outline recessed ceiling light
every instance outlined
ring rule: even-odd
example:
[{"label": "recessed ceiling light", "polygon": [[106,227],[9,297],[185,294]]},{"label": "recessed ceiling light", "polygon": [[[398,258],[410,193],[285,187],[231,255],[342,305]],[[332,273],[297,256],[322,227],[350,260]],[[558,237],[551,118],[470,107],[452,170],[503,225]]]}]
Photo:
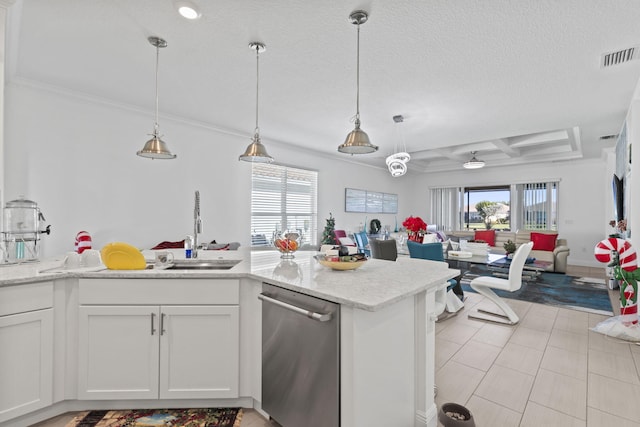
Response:
[{"label": "recessed ceiling light", "polygon": [[201,13],[197,6],[192,2],[188,0],[175,0],[174,3],[180,15],[189,20],[193,20],[197,19],[201,17]]}]

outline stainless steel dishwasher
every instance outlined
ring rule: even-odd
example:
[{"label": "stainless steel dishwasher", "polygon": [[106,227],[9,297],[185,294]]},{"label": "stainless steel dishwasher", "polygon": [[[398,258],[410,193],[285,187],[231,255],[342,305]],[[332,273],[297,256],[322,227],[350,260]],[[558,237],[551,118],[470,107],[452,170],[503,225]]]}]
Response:
[{"label": "stainless steel dishwasher", "polygon": [[262,307],[262,407],[273,419],[284,427],[336,427],[340,425],[340,386],[339,305],[334,303],[264,283],[262,293],[259,297],[263,302]]}]

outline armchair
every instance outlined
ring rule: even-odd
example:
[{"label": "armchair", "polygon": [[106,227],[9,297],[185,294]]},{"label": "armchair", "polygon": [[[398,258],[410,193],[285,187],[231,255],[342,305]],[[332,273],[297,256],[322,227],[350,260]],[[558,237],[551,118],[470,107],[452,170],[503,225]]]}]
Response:
[{"label": "armchair", "polygon": [[347,236],[347,234],[345,230],[336,230],[338,229],[334,230],[334,237],[335,243],[338,245],[349,246],[356,246],[356,244],[351,238]]},{"label": "armchair", "polygon": [[371,255],[371,252],[369,248],[369,241],[366,232],[358,232],[353,234],[358,248],[358,252],[363,253],[368,257],[372,256]]},{"label": "armchair", "polygon": [[371,253],[372,258],[383,259],[385,260],[396,261],[397,257],[397,244],[395,239],[380,240],[376,239],[372,239],[369,241]]},{"label": "armchair", "polygon": [[334,235],[334,239],[336,244],[340,244],[340,238],[348,237],[345,230],[334,229],[333,233]]},{"label": "armchair", "polygon": [[[413,241],[407,241],[408,250],[411,258],[419,258],[428,260],[444,262],[443,250],[443,246],[441,242],[429,243],[424,244]],[[462,288],[457,279],[449,279],[446,284],[446,289],[443,289],[445,295],[439,295],[437,290],[436,297],[437,300],[446,300],[445,306],[448,313],[457,313],[464,305],[462,302],[464,295]]]},{"label": "armchair", "polygon": [[[561,244],[553,249],[554,265],[555,272],[565,273],[567,269],[567,259],[570,254],[570,248],[566,244],[565,240],[565,245]],[[558,240],[563,240],[562,238]]]}]

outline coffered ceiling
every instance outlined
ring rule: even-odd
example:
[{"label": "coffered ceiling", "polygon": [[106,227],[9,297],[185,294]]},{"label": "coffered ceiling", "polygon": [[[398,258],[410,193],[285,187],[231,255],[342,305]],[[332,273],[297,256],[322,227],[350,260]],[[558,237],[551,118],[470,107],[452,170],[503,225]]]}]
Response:
[{"label": "coffered ceiling", "polygon": [[[343,1],[190,0],[203,11],[199,20],[188,21],[178,15],[172,0],[17,0],[10,13],[11,31],[8,38],[8,83],[38,85],[153,113],[155,51],[146,38],[159,35],[169,43],[160,56],[160,116],[175,118],[251,138],[255,116],[255,54],[247,45],[259,40],[268,46],[260,58],[260,128],[263,142],[317,151],[320,155],[346,158],[336,150],[353,126],[356,98],[356,27],[347,20],[350,13],[358,8],[369,12],[369,21],[361,26],[360,101],[362,127],[380,150],[374,154],[350,156],[348,160],[386,169],[384,159],[400,144],[412,155],[408,170],[427,173],[459,169],[472,151],[490,167],[562,160],[596,158],[616,141],[600,137],[618,134],[640,75],[640,2],[633,0],[395,0]],[[603,55],[636,47],[618,64],[603,67]],[[167,133],[173,151],[190,150],[189,142]],[[402,124],[394,123],[393,115],[404,115]],[[144,127],[141,139],[150,131]]]}]

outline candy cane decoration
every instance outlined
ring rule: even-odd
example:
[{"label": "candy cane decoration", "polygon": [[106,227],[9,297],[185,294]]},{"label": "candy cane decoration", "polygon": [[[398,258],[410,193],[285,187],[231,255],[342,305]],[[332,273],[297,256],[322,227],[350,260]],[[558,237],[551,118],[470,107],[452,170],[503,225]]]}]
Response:
[{"label": "candy cane decoration", "polygon": [[637,283],[634,281],[628,281],[625,279],[621,286],[621,321],[626,325],[639,323],[637,313],[638,308],[637,303]]},{"label": "candy cane decoration", "polygon": [[594,254],[597,260],[601,262],[612,263],[609,265],[614,267],[614,277],[620,281],[620,316],[622,324],[626,326],[638,324],[638,307],[637,303],[638,289],[637,281],[640,270],[637,269],[637,255],[635,250],[629,242],[623,239],[611,237],[600,242],[594,247]]},{"label": "candy cane decoration", "polygon": [[619,264],[621,268],[627,271],[632,271],[637,269],[637,254],[635,250],[629,242],[623,239],[612,237],[601,241],[595,246],[594,253],[597,260],[604,263],[608,263],[612,261],[611,252],[615,250],[619,255]]}]

